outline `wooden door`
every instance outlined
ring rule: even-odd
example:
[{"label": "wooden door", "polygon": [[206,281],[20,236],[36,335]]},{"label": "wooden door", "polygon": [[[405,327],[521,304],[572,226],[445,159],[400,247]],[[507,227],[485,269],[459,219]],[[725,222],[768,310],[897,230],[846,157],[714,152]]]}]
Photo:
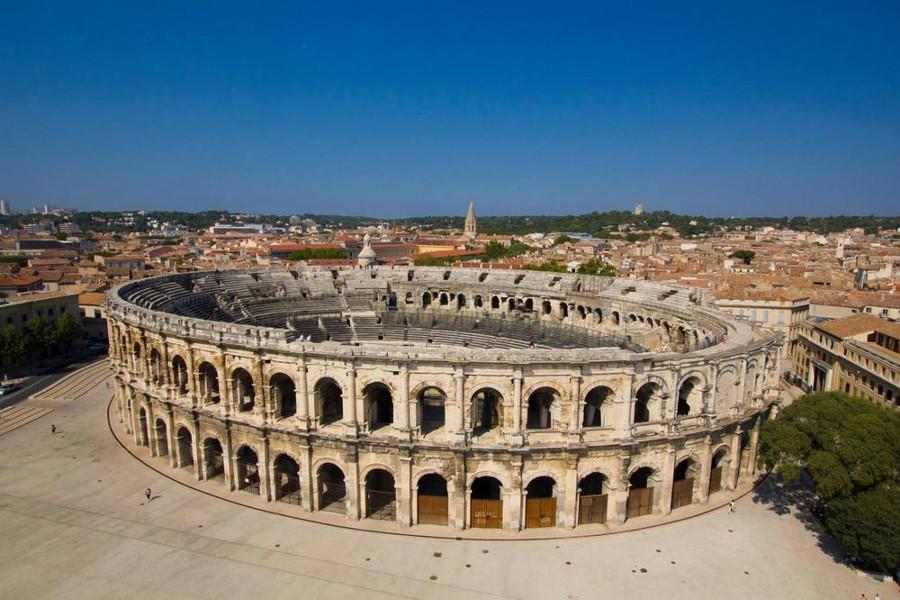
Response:
[{"label": "wooden door", "polygon": [[553,527],[556,523],[556,498],[526,498],[526,511],[525,528]]},{"label": "wooden door", "polygon": [[653,488],[641,488],[637,489],[632,489],[629,493],[627,501],[627,517],[632,518],[650,514],[652,513],[653,493]]},{"label": "wooden door", "polygon": [[604,494],[602,495],[584,495],[580,496],[579,516],[578,524],[601,524],[606,522],[607,517],[608,495]]},{"label": "wooden door", "polygon": [[433,496],[418,494],[418,523],[424,524],[448,525],[448,496]]},{"label": "wooden door", "polygon": [[722,490],[722,485],[723,467],[720,466],[712,469],[710,477],[709,493],[711,494]]},{"label": "wooden door", "polygon": [[694,478],[688,478],[683,480],[674,481],[672,495],[672,509],[675,509],[692,504],[693,490]]},{"label": "wooden door", "polygon": [[502,500],[471,499],[471,527],[476,528],[494,528],[498,529],[502,527]]}]

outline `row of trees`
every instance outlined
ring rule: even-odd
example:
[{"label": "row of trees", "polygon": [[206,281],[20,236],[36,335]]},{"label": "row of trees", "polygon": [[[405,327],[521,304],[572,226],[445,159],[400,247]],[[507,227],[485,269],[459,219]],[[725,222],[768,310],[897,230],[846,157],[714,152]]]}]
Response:
[{"label": "row of trees", "polygon": [[347,258],[345,250],[337,248],[304,248],[290,253],[287,258],[292,261],[297,261],[315,259],[342,259]]},{"label": "row of trees", "polygon": [[805,472],[812,478],[820,505],[816,511],[822,520],[826,531],[847,548],[862,566],[894,574],[900,567],[900,413],[861,398],[851,397],[839,391],[804,395],[785,409],[780,418],[765,423],[760,437],[760,461],[782,475],[787,483],[797,482]]},{"label": "row of trees", "polygon": [[55,322],[42,317],[33,317],[21,330],[13,325],[8,325],[0,333],[0,357],[5,365],[20,365],[28,361],[50,356],[71,349],[75,341],[81,338],[83,334],[81,320],[67,313],[60,316]]}]

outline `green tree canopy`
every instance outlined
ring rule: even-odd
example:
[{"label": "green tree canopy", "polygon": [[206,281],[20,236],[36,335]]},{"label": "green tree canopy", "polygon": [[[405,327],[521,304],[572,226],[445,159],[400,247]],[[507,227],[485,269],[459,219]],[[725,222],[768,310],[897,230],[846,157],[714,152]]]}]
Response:
[{"label": "green tree canopy", "polygon": [[824,520],[826,530],[855,554],[866,566],[892,572],[900,567],[900,414],[863,399],[836,392],[804,395],[785,409],[779,419],[765,422],[760,439],[760,461],[782,474],[787,482],[796,482],[803,470],[815,481],[817,494],[826,505]]},{"label": "green tree canopy", "polygon": [[297,261],[313,259],[340,259],[347,258],[345,251],[337,248],[305,248],[292,252],[288,255],[287,259],[293,261]]},{"label": "green tree canopy", "polygon": [[614,267],[598,259],[589,259],[578,267],[577,272],[581,274],[598,275],[612,277],[616,277],[616,271]]},{"label": "green tree canopy", "polygon": [[737,250],[730,255],[729,258],[734,258],[742,260],[745,264],[749,265],[752,261],[755,256],[755,252],[750,250]]}]

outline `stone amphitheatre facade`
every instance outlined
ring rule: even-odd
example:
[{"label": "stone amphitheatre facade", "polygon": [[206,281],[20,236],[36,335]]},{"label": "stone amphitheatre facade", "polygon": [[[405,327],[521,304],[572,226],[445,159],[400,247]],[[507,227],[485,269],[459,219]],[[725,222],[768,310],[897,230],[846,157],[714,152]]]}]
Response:
[{"label": "stone amphitheatre facade", "polygon": [[219,480],[229,491],[254,493],[313,519],[318,511],[338,512],[350,519],[394,520],[401,526],[444,525],[450,529],[617,526],[647,514],[668,515],[687,505],[720,499],[754,475],[759,426],[775,404],[780,342],[715,309],[700,291],[649,282],[542,272],[378,266],[370,268],[227,271],[170,275],[125,284],[108,293],[107,308],[119,427],[173,469],[186,468],[198,479]]}]

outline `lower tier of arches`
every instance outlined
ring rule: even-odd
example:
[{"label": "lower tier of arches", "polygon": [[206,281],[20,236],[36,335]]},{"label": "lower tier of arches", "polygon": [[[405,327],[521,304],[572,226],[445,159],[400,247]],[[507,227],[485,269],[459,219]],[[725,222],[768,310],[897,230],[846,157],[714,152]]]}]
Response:
[{"label": "lower tier of arches", "polygon": [[368,519],[395,522],[402,526],[439,525],[454,529],[481,528],[511,531],[542,528],[577,528],[595,525],[617,526],[651,515],[677,517],[686,507],[720,501],[754,478],[759,428],[763,415],[699,437],[652,441],[613,449],[572,448],[556,452],[534,451],[525,455],[500,452],[465,452],[428,448],[396,448],[359,444],[349,440],[323,440],[246,427],[159,401],[141,402],[127,415],[119,414],[120,427],[140,447],[172,468],[186,470],[197,480],[215,481],[236,494],[254,494],[266,501],[294,505],[296,512],[333,512],[354,520]]}]

